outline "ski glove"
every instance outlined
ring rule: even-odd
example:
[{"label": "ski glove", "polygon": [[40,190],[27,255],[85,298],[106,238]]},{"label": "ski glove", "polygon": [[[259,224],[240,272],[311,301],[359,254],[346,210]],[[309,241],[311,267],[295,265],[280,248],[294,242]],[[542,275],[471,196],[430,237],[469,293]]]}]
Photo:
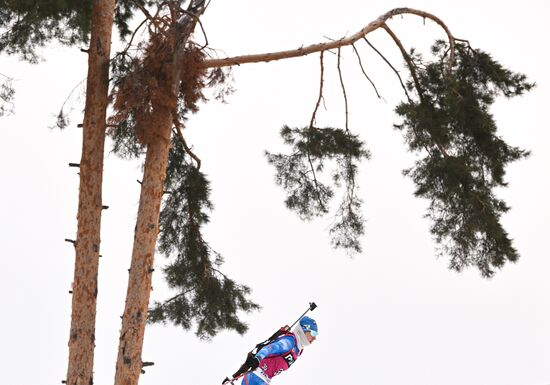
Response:
[{"label": "ski glove", "polygon": [[254,370],[259,367],[260,360],[252,354],[247,357],[246,364],[249,366],[250,370]]}]

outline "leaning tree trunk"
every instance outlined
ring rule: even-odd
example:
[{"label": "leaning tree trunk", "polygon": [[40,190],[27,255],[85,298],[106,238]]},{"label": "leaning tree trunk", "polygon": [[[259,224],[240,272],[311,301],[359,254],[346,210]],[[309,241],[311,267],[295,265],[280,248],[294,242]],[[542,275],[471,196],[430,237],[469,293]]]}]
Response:
[{"label": "leaning tree trunk", "polygon": [[[143,366],[142,353],[150,294],[155,250],[159,231],[158,227],[168,159],[173,121],[172,109],[165,107],[162,103],[153,107],[153,113],[156,126],[154,137],[148,136],[146,156],[137,217],[125,308],[122,320],[115,377],[115,385],[137,385]],[[173,34],[166,34],[175,37],[173,57],[171,63],[165,63],[168,67],[165,74],[169,78],[166,92],[177,96],[180,82],[182,60],[186,43],[196,24],[199,16],[205,11],[205,0],[191,0],[184,17],[179,20],[172,20],[174,29]]]},{"label": "leaning tree trunk", "polygon": [[170,111],[166,109],[157,115],[158,131],[159,136],[147,146],[147,150],[136,225],[125,308],[121,328],[115,379],[115,385],[137,385],[142,366],[142,359],[141,355],[151,287],[154,256],[158,232],[158,227],[161,203],[164,190],[167,162],[170,146],[170,138],[172,122],[172,116]]},{"label": "leaning tree trunk", "polygon": [[95,328],[98,268],[102,203],[102,183],[106,112],[108,101],[108,78],[112,28],[115,0],[94,0],[92,7],[92,27],[90,44],[88,54],[88,69],[85,110],[83,126],[83,144],[80,168],[79,202],[77,218],[77,229],[75,267],[72,292],[73,292],[70,336],[69,343],[69,359],[66,383],[70,385],[93,384],[93,365],[95,342]]}]

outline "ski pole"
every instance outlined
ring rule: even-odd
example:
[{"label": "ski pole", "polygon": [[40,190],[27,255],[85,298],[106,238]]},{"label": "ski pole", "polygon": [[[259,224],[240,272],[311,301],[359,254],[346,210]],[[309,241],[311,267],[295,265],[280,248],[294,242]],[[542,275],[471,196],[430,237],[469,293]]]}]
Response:
[{"label": "ski pole", "polygon": [[250,354],[251,353],[260,346],[264,345],[268,342],[273,340],[282,334],[284,328],[284,331],[290,331],[295,324],[306,314],[310,311],[313,311],[317,306],[314,302],[310,302],[307,310],[290,326],[287,325],[276,332],[270,337],[266,340],[259,344],[257,344],[255,348],[251,350]]},{"label": "ski pole", "polygon": [[313,311],[317,306],[314,302],[310,302],[309,304],[309,308],[292,324],[289,328],[290,329],[306,314],[310,311]]},{"label": "ski pole", "polygon": [[244,376],[244,372],[243,374],[241,374],[236,377],[234,377],[230,379],[227,376],[225,379],[222,383],[222,385],[230,384],[234,385],[235,381],[239,380],[240,378]]}]

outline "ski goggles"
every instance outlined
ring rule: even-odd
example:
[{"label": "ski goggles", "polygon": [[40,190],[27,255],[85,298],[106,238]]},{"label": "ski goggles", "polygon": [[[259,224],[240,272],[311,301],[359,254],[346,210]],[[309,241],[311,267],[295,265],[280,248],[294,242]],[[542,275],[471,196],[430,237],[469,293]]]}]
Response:
[{"label": "ski goggles", "polygon": [[310,330],[310,335],[313,337],[317,337],[318,333],[318,332],[314,330]]}]

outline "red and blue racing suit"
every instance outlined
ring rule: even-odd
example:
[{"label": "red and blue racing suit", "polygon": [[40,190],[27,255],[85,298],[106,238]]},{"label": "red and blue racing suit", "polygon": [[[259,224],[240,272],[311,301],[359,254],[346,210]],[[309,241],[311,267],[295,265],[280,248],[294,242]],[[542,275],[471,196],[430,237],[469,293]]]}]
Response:
[{"label": "red and blue racing suit", "polygon": [[272,378],[289,368],[295,361],[300,356],[301,352],[297,345],[296,337],[291,333],[287,333],[261,349],[255,355],[259,362],[258,368],[253,371],[246,373],[244,377],[241,385],[264,385],[269,384]]}]

